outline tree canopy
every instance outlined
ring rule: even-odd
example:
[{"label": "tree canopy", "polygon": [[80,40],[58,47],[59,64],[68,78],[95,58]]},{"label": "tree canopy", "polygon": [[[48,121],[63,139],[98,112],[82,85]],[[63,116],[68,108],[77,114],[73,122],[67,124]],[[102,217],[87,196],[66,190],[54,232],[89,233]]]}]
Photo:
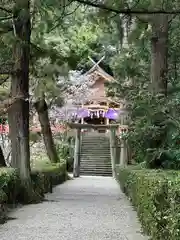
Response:
[{"label": "tree canopy", "polygon": [[[129,112],[129,120],[130,130],[126,137],[131,147],[134,157],[137,162],[146,160],[148,167],[179,168],[179,135],[180,131],[179,124],[179,104],[180,100],[179,87],[179,60],[180,56],[179,45],[180,29],[179,25],[180,17],[180,2],[146,0],[146,1],[103,1],[78,0],[74,1],[66,0],[59,1],[55,0],[30,0],[3,0],[0,9],[0,90],[2,105],[2,114],[8,114],[11,133],[11,138],[14,160],[14,166],[21,169],[22,177],[30,178],[29,171],[23,172],[26,167],[30,172],[29,137],[29,120],[30,110],[34,107],[38,113],[43,131],[44,140],[49,158],[54,162],[58,161],[49,121],[48,111],[52,106],[63,107],[71,99],[86,98],[89,86],[84,80],[83,87],[79,88],[82,75],[91,67],[90,57],[97,61],[104,57],[102,64],[104,70],[114,76],[115,81],[107,84],[107,94],[118,101],[123,99]],[[78,74],[72,82],[72,73]],[[21,140],[24,144],[23,150],[20,144]],[[26,148],[26,154],[21,154]]]}]

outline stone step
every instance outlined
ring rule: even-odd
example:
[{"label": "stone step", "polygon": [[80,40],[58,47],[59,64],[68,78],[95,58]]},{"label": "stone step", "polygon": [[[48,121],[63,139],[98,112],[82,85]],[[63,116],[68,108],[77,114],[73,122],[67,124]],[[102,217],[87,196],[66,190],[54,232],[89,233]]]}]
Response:
[{"label": "stone step", "polygon": [[89,167],[93,166],[102,167],[110,167],[111,169],[111,163],[103,162],[105,163],[100,162],[102,163],[94,162],[88,162],[84,161],[86,162],[81,161],[81,166],[86,166],[84,167],[89,166],[87,167],[91,166]]},{"label": "stone step", "polygon": [[83,141],[85,139],[100,139],[98,140],[107,139],[105,140],[109,141],[109,137],[101,135],[91,136],[93,135],[89,136],[91,135],[87,136],[89,135],[85,136],[82,136]]},{"label": "stone step", "polygon": [[84,151],[82,150],[87,151],[106,151],[110,152],[110,148],[108,146],[104,147],[100,146],[101,147],[95,146],[91,146],[87,145],[85,146],[81,146],[81,151]]},{"label": "stone step", "polygon": [[86,164],[86,166],[88,162],[90,165],[107,165],[111,166],[111,162],[107,161],[100,161],[102,162],[94,161],[88,161],[84,160],[86,161],[81,160],[81,164],[85,164],[84,165]]},{"label": "stone step", "polygon": [[89,152],[85,151],[81,151],[81,157],[83,155],[88,156],[92,156],[90,155],[95,156],[93,155],[101,156],[105,156],[103,155],[107,156],[110,156],[111,155],[110,152],[106,151],[105,152],[103,151],[100,152],[96,151],[87,151]]},{"label": "stone step", "polygon": [[86,145],[86,147],[82,147],[81,149],[81,153],[85,151],[92,152],[109,152],[110,154],[110,149],[108,147],[104,148],[96,148],[98,147],[94,148],[89,147],[91,146],[87,147]]},{"label": "stone step", "polygon": [[99,154],[101,153],[92,153],[90,154],[86,153],[82,153],[81,156],[81,158],[85,157],[92,158],[90,157],[95,158],[93,157],[98,158],[105,158],[103,157],[107,158],[110,158],[111,155],[108,153],[101,154],[103,153]]},{"label": "stone step", "polygon": [[90,172],[96,172],[107,173],[111,173],[112,171],[112,169],[97,169],[93,168],[95,169],[89,168],[82,168],[81,167],[80,172],[86,172],[84,171],[88,172],[92,171]]},{"label": "stone step", "polygon": [[88,143],[84,144],[81,144],[81,147],[88,147],[95,148],[93,147],[100,148],[106,148],[106,147],[110,148],[109,144],[105,145],[107,144],[101,143],[103,144],[97,143]]},{"label": "stone step", "polygon": [[89,169],[87,170],[82,170],[81,169],[80,174],[84,173],[83,174],[87,173],[85,174],[90,173],[93,175],[96,175],[94,174],[99,175],[111,175],[112,173],[112,171],[105,171],[93,170]]},{"label": "stone step", "polygon": [[94,161],[87,159],[81,159],[81,164],[88,165],[86,164],[93,165],[103,165],[101,166],[106,165],[110,165],[111,167],[111,162],[106,160],[97,161],[99,160]]},{"label": "stone step", "polygon": [[86,158],[81,158],[81,162],[86,162],[87,164],[87,161],[90,163],[96,164],[94,163],[105,164],[111,164],[111,160],[109,159],[103,158],[99,159],[97,158],[93,159],[89,158],[90,159]]},{"label": "stone step", "polygon": [[98,154],[93,153],[95,154],[90,153],[92,154],[83,154],[81,155],[81,159],[86,158],[94,160],[94,159],[98,160],[98,159],[102,160],[100,159],[110,159],[110,154],[103,154],[105,155],[100,154],[102,155]]},{"label": "stone step", "polygon": [[81,161],[81,167],[87,167],[85,166],[92,167],[97,167],[95,166],[99,167],[104,168],[102,167],[111,168],[111,165],[109,164],[104,163],[106,164],[94,164],[96,163],[92,164],[87,163],[89,162],[83,163]]},{"label": "stone step", "polygon": [[80,167],[84,169],[87,169],[85,168],[90,169],[112,169],[112,167],[110,166],[106,166],[98,165],[100,166],[96,165],[82,165],[81,163]]},{"label": "stone step", "polygon": [[81,166],[81,168],[80,166],[81,170],[93,170],[94,172],[94,170],[107,172],[108,171],[112,171],[112,168],[110,167],[102,167],[104,168],[100,167],[97,167],[93,166],[95,167],[91,166],[87,167]]},{"label": "stone step", "polygon": [[97,143],[92,143],[94,144],[85,144],[83,145],[82,143],[81,148],[93,148],[97,149],[106,148],[110,148],[110,146],[109,145],[105,145]]},{"label": "stone step", "polygon": [[109,148],[110,150],[110,147],[111,146],[102,144],[96,143],[92,143],[94,144],[83,144],[82,143],[81,148],[90,148],[101,149],[104,148],[102,149]]},{"label": "stone step", "polygon": [[98,141],[96,140],[100,141],[105,140],[106,141],[110,141],[110,139],[106,137],[98,137],[100,136],[92,137],[93,136],[85,137],[85,136],[81,138],[83,140],[81,141],[89,140],[93,140]]},{"label": "stone step", "polygon": [[89,136],[87,135],[82,137],[81,153],[81,157],[80,174],[83,175],[104,176],[112,176],[112,170],[110,158],[111,154],[110,153],[110,145],[109,138],[104,135],[98,134],[97,136],[93,135]]},{"label": "stone step", "polygon": [[106,143],[110,142],[109,139],[103,138],[82,138],[82,140],[81,138],[82,142],[108,142]]},{"label": "stone step", "polygon": [[92,162],[88,161],[81,161],[81,166],[99,166],[103,167],[104,166],[111,167],[111,163],[109,162],[98,162],[92,161],[94,162],[90,161]]},{"label": "stone step", "polygon": [[98,140],[96,139],[100,140],[104,139],[108,141],[110,140],[109,137],[103,136],[82,136],[83,141],[85,138],[85,140],[88,139],[95,139]]},{"label": "stone step", "polygon": [[98,154],[94,153],[88,154],[87,153],[83,153],[81,156],[82,160],[84,158],[94,158],[92,159],[97,158],[95,159],[101,158],[99,159],[106,158],[104,159],[110,158],[111,155],[109,154],[102,154],[96,153]]},{"label": "stone step", "polygon": [[80,175],[91,176],[108,176],[106,177],[111,176],[112,176],[112,172],[106,172],[92,171],[80,171]]},{"label": "stone step", "polygon": [[110,144],[108,143],[102,142],[98,142],[100,141],[96,142],[94,141],[95,142],[90,142],[84,143],[83,141],[81,145],[84,146],[90,145],[91,146],[96,146],[94,145],[102,146],[106,146],[110,147]]},{"label": "stone step", "polygon": [[88,164],[86,163],[93,164],[111,164],[110,160],[108,159],[101,159],[101,161],[98,160],[100,159],[93,159],[93,160],[89,158],[84,159],[86,158],[82,159],[80,159],[81,161],[81,163]]},{"label": "stone step", "polygon": [[109,156],[107,157],[103,156],[101,157],[97,156],[99,157],[93,156],[95,157],[91,156],[82,156],[81,159],[81,161],[88,161],[94,163],[95,162],[100,163],[104,163],[102,164],[107,163],[109,163],[110,165],[111,161],[111,160]]},{"label": "stone step", "polygon": [[96,146],[101,147],[99,146],[104,147],[110,147],[110,144],[107,144],[102,142],[102,143],[97,142],[93,142],[91,143],[83,143],[80,145],[84,147],[87,146],[92,146],[90,147]]},{"label": "stone step", "polygon": [[81,171],[86,171],[86,170],[90,171],[88,170],[92,171],[90,170],[95,171],[107,172],[111,172],[112,170],[113,169],[108,167],[108,168],[103,167],[105,168],[102,168],[98,167],[100,168],[94,167],[81,167]]},{"label": "stone step", "polygon": [[111,150],[106,149],[102,150],[104,149],[99,150],[97,149],[81,149],[81,154],[86,154],[84,153],[88,154],[92,154],[90,153],[94,154],[95,153],[100,155],[101,153],[101,155],[104,154],[109,154],[109,156],[111,152],[109,151]]},{"label": "stone step", "polygon": [[110,153],[110,147],[108,146],[103,147],[103,146],[94,145],[94,146],[87,145],[85,146],[81,146],[81,151],[84,150],[91,151],[95,151],[93,150],[97,151],[101,151],[104,150],[105,151],[109,151]]},{"label": "stone step", "polygon": [[97,149],[81,149],[81,154],[84,153],[82,154],[86,153],[90,154],[91,153],[95,153],[100,154],[109,153],[110,155],[110,150],[106,149],[99,149],[101,150]]},{"label": "stone step", "polygon": [[95,141],[91,140],[93,141],[83,141],[80,143],[85,144],[92,144],[96,143],[101,144],[109,145],[110,143],[106,141]]},{"label": "stone step", "polygon": [[92,138],[93,139],[87,138],[89,139],[81,139],[83,143],[84,142],[89,142],[87,143],[92,142],[99,142],[110,143],[110,141],[106,139],[100,139],[94,138],[96,139]]},{"label": "stone step", "polygon": [[111,164],[111,160],[110,157],[103,157],[105,156],[101,157],[92,157],[85,156],[81,157],[81,162],[83,162],[87,163],[87,162],[95,164],[95,163],[100,164]]},{"label": "stone step", "polygon": [[90,152],[88,153],[95,152],[102,152],[100,153],[104,152],[102,153],[106,152],[104,153],[110,153],[110,150],[108,148],[102,149],[97,149],[87,148],[83,148],[82,150],[81,148],[81,153],[84,152]]}]

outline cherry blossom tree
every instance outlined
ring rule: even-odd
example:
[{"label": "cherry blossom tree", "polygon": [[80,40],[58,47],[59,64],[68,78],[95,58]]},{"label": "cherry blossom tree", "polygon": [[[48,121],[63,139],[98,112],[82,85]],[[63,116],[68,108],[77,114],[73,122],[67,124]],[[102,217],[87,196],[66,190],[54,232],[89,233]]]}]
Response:
[{"label": "cherry blossom tree", "polygon": [[50,111],[50,115],[53,117],[58,119],[62,121],[68,121],[72,120],[73,116],[75,116],[80,108],[87,102],[89,98],[96,94],[97,90],[96,88],[92,88],[93,84],[94,84],[96,79],[94,79],[89,75],[83,74],[82,71],[69,71],[68,78],[66,82],[64,77],[59,77],[58,80],[58,84],[63,85],[64,82],[66,86],[65,88],[64,86],[64,92],[62,93],[64,98],[64,106],[60,108],[53,106]]}]

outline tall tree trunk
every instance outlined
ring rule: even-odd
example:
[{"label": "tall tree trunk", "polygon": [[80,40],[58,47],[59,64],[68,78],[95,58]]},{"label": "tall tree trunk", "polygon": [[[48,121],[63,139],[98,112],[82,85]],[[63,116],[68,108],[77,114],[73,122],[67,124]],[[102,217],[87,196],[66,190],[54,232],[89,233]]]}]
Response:
[{"label": "tall tree trunk", "polygon": [[30,44],[31,27],[30,20],[30,0],[15,0],[15,5],[13,13],[14,21],[14,33],[16,40],[13,47],[14,67],[11,84],[11,96],[15,98],[21,95],[21,99],[19,99],[14,103],[13,103],[9,113],[10,134],[12,146],[12,167],[18,168],[20,175],[23,184],[29,185],[30,181],[30,160],[29,137],[29,101],[27,100],[29,97],[29,66]]},{"label": "tall tree trunk", "polygon": [[7,166],[6,163],[2,149],[1,145],[0,148],[0,167],[6,167]]},{"label": "tall tree trunk", "polygon": [[43,136],[44,142],[46,148],[47,154],[51,162],[55,163],[59,161],[59,159],[54,142],[50,125],[49,121],[48,110],[47,104],[44,98],[42,98],[42,99],[36,102],[35,105],[36,110],[38,114],[40,123]]},{"label": "tall tree trunk", "polygon": [[168,15],[163,14],[159,14],[159,15],[154,17],[151,24],[152,28],[152,36],[151,43],[152,47],[151,52],[151,76],[152,90],[154,94],[160,93],[166,96],[167,94],[167,84],[168,64]]}]

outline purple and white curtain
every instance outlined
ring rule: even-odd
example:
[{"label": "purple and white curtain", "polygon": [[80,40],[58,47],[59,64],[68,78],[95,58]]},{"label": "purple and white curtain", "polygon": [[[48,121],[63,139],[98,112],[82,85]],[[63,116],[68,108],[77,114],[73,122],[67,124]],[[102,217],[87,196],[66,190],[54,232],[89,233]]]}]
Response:
[{"label": "purple and white curtain", "polygon": [[116,120],[118,119],[120,114],[122,114],[124,113],[120,110],[118,111],[112,108],[108,109],[108,111],[98,110],[89,110],[85,108],[77,109],[78,108],[74,108],[70,109],[59,109],[53,112],[54,117],[61,121],[66,120],[64,121],[73,120],[90,117],[91,118],[100,118],[100,117],[104,118],[104,117],[111,120]]}]

